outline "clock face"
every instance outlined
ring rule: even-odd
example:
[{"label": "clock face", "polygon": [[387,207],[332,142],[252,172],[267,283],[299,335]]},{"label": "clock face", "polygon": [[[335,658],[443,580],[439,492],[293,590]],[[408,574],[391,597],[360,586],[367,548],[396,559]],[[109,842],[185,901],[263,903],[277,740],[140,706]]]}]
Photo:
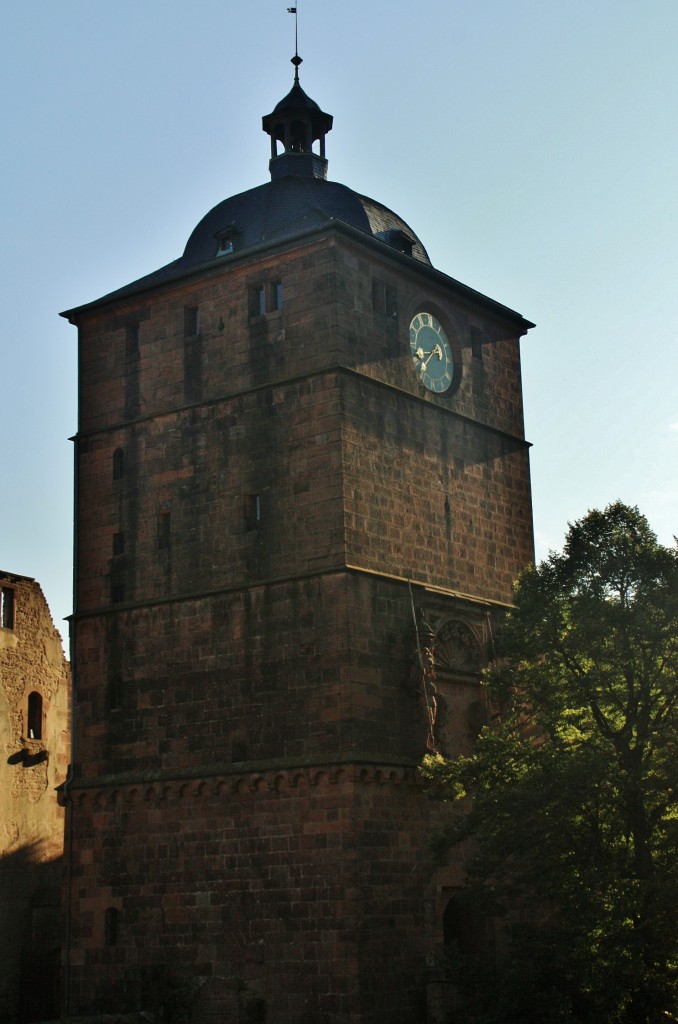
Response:
[{"label": "clock face", "polygon": [[425,387],[436,393],[442,393],[448,390],[452,383],[454,369],[452,352],[449,341],[439,321],[431,313],[421,312],[415,315],[410,324],[410,347],[416,374]]}]

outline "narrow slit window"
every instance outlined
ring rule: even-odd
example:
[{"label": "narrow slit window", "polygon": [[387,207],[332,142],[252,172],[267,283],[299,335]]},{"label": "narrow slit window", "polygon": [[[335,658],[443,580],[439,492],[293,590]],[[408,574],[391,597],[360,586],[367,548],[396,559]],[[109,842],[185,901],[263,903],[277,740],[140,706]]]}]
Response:
[{"label": "narrow slit window", "polygon": [[125,456],[122,448],[118,448],[113,452],[112,467],[112,476],[114,481],[122,479],[125,473]]},{"label": "narrow slit window", "polygon": [[120,710],[122,706],[122,700],[123,694],[121,677],[116,674],[109,679],[107,690],[107,700],[108,710],[113,711]]},{"label": "narrow slit window", "polygon": [[157,525],[157,546],[159,550],[167,550],[170,548],[171,526],[171,513],[166,510],[158,514]]},{"label": "narrow slit window", "polygon": [[247,531],[252,531],[258,529],[261,519],[261,503],[259,494],[246,495],[245,506],[245,522]]},{"label": "narrow slit window", "polygon": [[127,358],[133,359],[139,356],[140,347],[139,342],[140,333],[139,322],[127,324],[126,331],[126,354]]},{"label": "narrow slit window", "polygon": [[385,313],[392,319],[397,319],[398,314],[397,301],[397,291],[395,286],[386,284],[385,289]]},{"label": "narrow slit window", "polygon": [[113,947],[118,945],[119,933],[119,912],[117,908],[110,907],[106,909],[104,917],[104,942],[107,947]]},{"label": "narrow slit window", "polygon": [[43,702],[41,694],[36,691],[32,691],[28,696],[27,719],[27,729],[28,739],[37,740],[42,739],[42,730]]},{"label": "narrow slit window", "polygon": [[375,312],[382,313],[393,320],[397,319],[397,292],[396,287],[374,277],[372,283],[372,305]]},{"label": "narrow slit window", "polygon": [[197,336],[200,332],[200,312],[199,307],[195,306],[185,307],[184,314],[184,332],[187,337]]},{"label": "narrow slit window", "polygon": [[112,546],[112,554],[115,556],[123,554],[125,549],[124,532],[118,532],[113,535]]},{"label": "narrow slit window", "polygon": [[14,630],[15,612],[15,594],[13,588],[3,587],[0,590],[0,623],[3,629]]},{"label": "narrow slit window", "polygon": [[283,301],[282,282],[276,282],[271,285],[271,309],[275,311],[282,309]]},{"label": "narrow slit window", "polygon": [[470,326],[470,338],[472,355],[474,359],[482,360],[483,356],[482,339],[481,329],[477,326]]},{"label": "narrow slit window", "polygon": [[111,604],[119,604],[125,602],[125,588],[123,584],[119,583],[115,583],[111,585]]}]

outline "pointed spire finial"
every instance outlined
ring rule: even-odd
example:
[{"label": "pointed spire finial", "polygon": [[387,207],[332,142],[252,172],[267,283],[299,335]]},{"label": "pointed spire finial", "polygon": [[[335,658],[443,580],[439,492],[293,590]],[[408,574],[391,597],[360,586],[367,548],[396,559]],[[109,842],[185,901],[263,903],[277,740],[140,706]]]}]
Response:
[{"label": "pointed spire finial", "polygon": [[298,10],[297,6],[287,8],[288,13],[294,14],[295,18],[295,54],[291,61],[295,67],[295,79],[294,77],[295,84],[299,84],[299,65],[303,62],[298,52]]}]

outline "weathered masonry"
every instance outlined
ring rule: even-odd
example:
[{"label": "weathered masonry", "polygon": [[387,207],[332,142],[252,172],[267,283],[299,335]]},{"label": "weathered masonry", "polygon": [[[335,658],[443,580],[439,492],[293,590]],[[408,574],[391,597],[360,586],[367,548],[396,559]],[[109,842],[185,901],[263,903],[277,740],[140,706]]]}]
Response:
[{"label": "weathered masonry", "polygon": [[64,814],[57,802],[56,788],[65,780],[69,756],[69,716],[70,670],[40,586],[29,577],[0,570],[0,733],[3,755],[0,759],[0,1024],[39,1020],[59,1015],[59,975],[62,940],[61,889]]}]

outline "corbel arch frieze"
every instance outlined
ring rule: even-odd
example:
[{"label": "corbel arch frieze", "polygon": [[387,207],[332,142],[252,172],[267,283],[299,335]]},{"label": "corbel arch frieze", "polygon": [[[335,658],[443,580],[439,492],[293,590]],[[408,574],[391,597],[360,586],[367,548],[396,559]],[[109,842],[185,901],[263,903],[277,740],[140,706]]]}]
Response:
[{"label": "corbel arch frieze", "polygon": [[355,784],[400,786],[418,783],[416,769],[407,766],[351,764],[343,764],[287,769],[275,769],[247,774],[226,774],[200,779],[165,779],[143,784],[134,782],[113,786],[103,785],[74,790],[71,797],[76,808],[90,805],[101,808],[115,807],[119,803],[127,806],[144,802],[157,805],[191,799],[225,798],[277,794],[282,795],[312,787],[318,788],[333,787],[339,784]]}]

